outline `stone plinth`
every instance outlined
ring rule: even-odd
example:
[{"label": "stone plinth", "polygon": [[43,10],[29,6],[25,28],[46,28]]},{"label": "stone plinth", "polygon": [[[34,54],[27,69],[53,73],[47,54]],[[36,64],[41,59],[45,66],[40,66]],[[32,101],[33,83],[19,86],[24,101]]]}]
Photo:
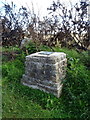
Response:
[{"label": "stone plinth", "polygon": [[33,88],[42,90],[46,92],[51,93],[58,97],[60,97],[61,92],[62,88],[62,82],[65,77],[66,73],[66,69],[67,63],[66,54],[62,52],[50,52],[43,51],[39,52],[32,54],[28,56],[26,56],[25,69],[25,73],[22,78],[22,82],[23,84]]}]

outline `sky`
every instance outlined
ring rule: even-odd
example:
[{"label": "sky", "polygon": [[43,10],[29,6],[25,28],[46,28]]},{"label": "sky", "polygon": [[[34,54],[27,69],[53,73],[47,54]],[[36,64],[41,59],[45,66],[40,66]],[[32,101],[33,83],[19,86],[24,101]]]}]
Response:
[{"label": "sky", "polygon": [[[48,14],[47,8],[51,7],[50,6],[53,2],[53,1],[57,2],[57,0],[5,0],[0,0],[0,7],[3,5],[2,2],[5,3],[5,1],[8,3],[12,3],[10,2],[13,1],[14,4],[19,8],[22,6],[29,8],[31,11],[32,9],[32,3],[33,5],[33,9],[34,7],[35,14],[39,15],[39,18],[40,16],[42,20],[43,16],[47,16]],[[70,7],[70,3],[71,1],[72,5],[76,5],[74,4],[77,3],[81,0],[59,0],[60,2],[64,4],[69,8]]]},{"label": "sky", "polygon": [[[32,8],[32,3],[34,8],[35,13],[40,15],[42,17],[47,15],[48,13],[47,8],[51,6],[50,5],[54,2],[52,1],[57,1],[57,0],[0,0],[0,6],[4,5],[2,3],[2,2],[5,3],[5,1],[8,3],[12,3],[10,2],[13,1],[16,5],[18,7],[25,6],[31,8]],[[73,5],[74,4],[77,3],[79,0],[61,0],[59,1],[67,5],[68,6],[70,2],[71,1]]]}]

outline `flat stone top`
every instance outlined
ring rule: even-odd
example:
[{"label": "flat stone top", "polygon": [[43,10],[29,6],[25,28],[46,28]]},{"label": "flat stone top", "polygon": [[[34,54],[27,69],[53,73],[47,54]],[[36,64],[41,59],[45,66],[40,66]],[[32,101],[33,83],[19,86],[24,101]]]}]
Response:
[{"label": "flat stone top", "polygon": [[52,52],[42,51],[40,52],[34,53],[30,55],[26,56],[26,61],[28,61],[32,62],[30,61],[34,62],[32,61],[36,62],[40,62],[44,64],[46,63],[47,64],[56,64],[56,63],[66,59],[66,54],[62,52]]},{"label": "flat stone top", "polygon": [[66,57],[66,54],[62,52],[50,52],[46,51],[42,51],[40,52],[34,53],[30,55],[26,56],[27,57],[47,57],[45,58],[49,57],[48,58],[52,57],[56,57],[60,56],[58,57],[62,56]]}]

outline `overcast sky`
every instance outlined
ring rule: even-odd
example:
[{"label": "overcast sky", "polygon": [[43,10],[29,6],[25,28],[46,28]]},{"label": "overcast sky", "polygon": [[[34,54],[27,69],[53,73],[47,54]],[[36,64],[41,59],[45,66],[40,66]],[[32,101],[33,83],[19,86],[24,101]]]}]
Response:
[{"label": "overcast sky", "polygon": [[[30,9],[32,6],[32,2],[33,4],[34,10],[37,15],[39,10],[40,17],[41,16],[46,16],[48,12],[47,13],[47,8],[51,6],[49,5],[51,5],[53,1],[57,1],[58,0],[0,0],[1,1],[0,3],[0,7],[2,5],[1,2],[6,2],[5,1],[8,3],[12,3],[10,2],[12,1],[17,5],[15,6],[19,7],[23,5],[24,6],[28,6]],[[78,2],[79,1],[81,0],[61,0],[59,1],[63,3],[65,3],[69,8],[69,5],[70,1],[73,3],[71,4],[74,4]]]}]

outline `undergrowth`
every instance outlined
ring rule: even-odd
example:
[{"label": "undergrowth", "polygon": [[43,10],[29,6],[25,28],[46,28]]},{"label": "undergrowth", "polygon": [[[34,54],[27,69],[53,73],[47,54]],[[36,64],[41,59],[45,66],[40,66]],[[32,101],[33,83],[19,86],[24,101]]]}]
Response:
[{"label": "undergrowth", "polygon": [[[51,94],[48,94],[43,92],[39,90],[35,90],[26,86],[23,86],[21,83],[22,74],[24,73],[24,65],[26,53],[22,51],[18,55],[15,59],[11,61],[5,62],[5,58],[2,66],[2,75],[3,79],[2,82],[3,88],[2,86],[3,104],[3,118],[13,117],[20,118],[67,118],[77,118],[89,119],[89,100],[90,76],[89,63],[88,63],[90,59],[89,58],[89,54],[88,56],[87,52],[81,53],[76,52],[75,50],[70,50],[65,48],[61,48],[63,49],[56,47],[58,48],[54,48],[53,47],[54,51],[61,52],[65,52],[67,55],[68,62],[67,69],[67,74],[65,79],[63,82],[64,86],[63,87],[62,94],[60,98],[57,98]],[[35,45],[30,44],[33,46],[27,46],[27,51],[28,49],[29,54],[36,52],[37,50],[35,47]],[[39,47],[38,51],[51,51],[53,50],[46,46],[40,46],[40,49]],[[22,111],[24,111],[23,113],[22,115]],[[19,48],[18,51],[20,51]],[[37,112],[35,110],[36,108]],[[5,52],[5,47],[4,50]]]}]

